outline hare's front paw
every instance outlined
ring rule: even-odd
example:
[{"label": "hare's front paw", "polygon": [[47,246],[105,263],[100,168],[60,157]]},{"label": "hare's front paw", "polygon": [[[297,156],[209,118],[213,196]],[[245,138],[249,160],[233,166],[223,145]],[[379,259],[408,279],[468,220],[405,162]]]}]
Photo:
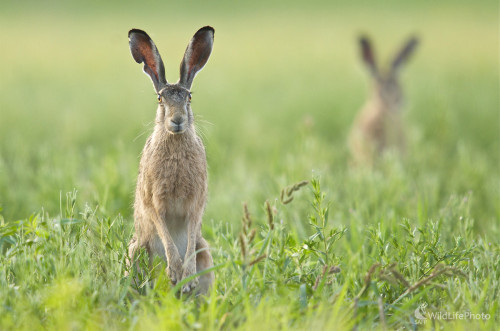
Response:
[{"label": "hare's front paw", "polygon": [[[198,277],[195,277],[195,278],[191,280],[182,287],[182,293],[189,293],[195,290],[199,283]],[[182,279],[188,278],[196,273],[196,267],[194,266],[190,268],[189,267],[184,270],[183,274]]]},{"label": "hare's front paw", "polygon": [[166,269],[166,272],[169,278],[174,285],[182,279],[182,264],[180,260],[178,261],[173,261],[169,263]]}]

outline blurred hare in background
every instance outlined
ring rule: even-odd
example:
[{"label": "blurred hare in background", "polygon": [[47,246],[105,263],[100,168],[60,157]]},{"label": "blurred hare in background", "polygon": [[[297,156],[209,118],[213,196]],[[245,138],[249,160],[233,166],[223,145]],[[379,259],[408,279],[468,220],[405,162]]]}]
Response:
[{"label": "blurred hare in background", "polygon": [[387,70],[381,71],[376,62],[373,48],[369,39],[363,36],[359,40],[362,59],[367,67],[372,81],[372,93],[355,120],[350,133],[349,146],[355,163],[371,165],[376,158],[386,150],[390,148],[395,148],[403,153],[405,149],[405,138],[404,129],[401,117],[401,110],[403,102],[403,93],[398,78],[400,69],[414,51],[418,43],[418,39],[414,36],[409,39],[395,56]]}]

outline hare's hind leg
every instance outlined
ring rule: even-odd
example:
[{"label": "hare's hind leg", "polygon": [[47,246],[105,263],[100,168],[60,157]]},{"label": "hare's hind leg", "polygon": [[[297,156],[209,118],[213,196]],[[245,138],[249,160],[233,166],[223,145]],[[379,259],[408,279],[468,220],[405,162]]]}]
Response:
[{"label": "hare's hind leg", "polygon": [[[199,237],[196,244],[196,250],[200,252],[198,252],[196,258],[196,273],[201,271],[213,267],[213,260],[211,255],[209,246],[205,239],[201,237]],[[199,277],[198,293],[202,294],[206,294],[209,290],[214,280],[214,275],[213,271],[211,271]]]}]

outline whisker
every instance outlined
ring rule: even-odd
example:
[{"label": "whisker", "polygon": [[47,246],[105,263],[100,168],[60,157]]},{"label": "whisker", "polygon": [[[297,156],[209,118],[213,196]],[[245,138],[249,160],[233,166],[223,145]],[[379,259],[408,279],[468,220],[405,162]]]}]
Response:
[{"label": "whisker", "polygon": [[146,129],[137,135],[133,140],[133,142],[134,142],[145,134],[149,131],[150,131],[151,128],[153,123],[151,120],[150,122],[145,124],[144,127],[146,127]]},{"label": "whisker", "polygon": [[195,131],[198,136],[202,139],[202,141],[206,140],[207,136],[207,130],[208,130],[207,126],[214,126],[214,124],[208,121],[203,119],[200,115],[196,115],[195,119],[198,124],[198,125],[195,126]]}]

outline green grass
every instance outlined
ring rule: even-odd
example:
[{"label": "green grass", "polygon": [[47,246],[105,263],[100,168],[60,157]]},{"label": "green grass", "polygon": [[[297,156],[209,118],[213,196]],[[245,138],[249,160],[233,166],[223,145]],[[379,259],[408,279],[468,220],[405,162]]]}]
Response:
[{"label": "green grass", "polygon": [[[135,3],[55,2],[1,5],[0,26],[3,35],[0,56],[0,314],[0,329],[246,329],[384,329],[442,328],[447,329],[494,329],[499,322],[500,260],[500,144],[498,38],[498,2],[468,3],[422,1],[411,5],[389,0],[385,4],[283,1],[242,4],[227,1],[197,4]],[[152,127],[157,102],[150,82],[129,54],[126,33],[132,26],[150,32],[164,59],[168,81],[177,81],[181,56],[192,33],[207,23],[216,28],[213,56],[194,82],[193,108],[206,145],[209,168],[209,198],[202,231],[212,247],[217,281],[207,298],[177,298],[159,264],[139,285],[124,276],[127,244],[132,234],[132,202],[140,151]],[[389,154],[374,169],[350,168],[346,139],[349,128],[368,91],[368,78],[357,53],[356,36],[363,31],[374,37],[378,58],[383,64],[408,35],[416,31],[422,42],[402,75],[407,99],[404,113],[409,153],[402,159]],[[416,325],[415,310],[426,302],[427,312],[490,313],[490,320],[429,320]],[[294,193],[292,202],[283,205],[280,191],[305,179],[311,183]]]}]

